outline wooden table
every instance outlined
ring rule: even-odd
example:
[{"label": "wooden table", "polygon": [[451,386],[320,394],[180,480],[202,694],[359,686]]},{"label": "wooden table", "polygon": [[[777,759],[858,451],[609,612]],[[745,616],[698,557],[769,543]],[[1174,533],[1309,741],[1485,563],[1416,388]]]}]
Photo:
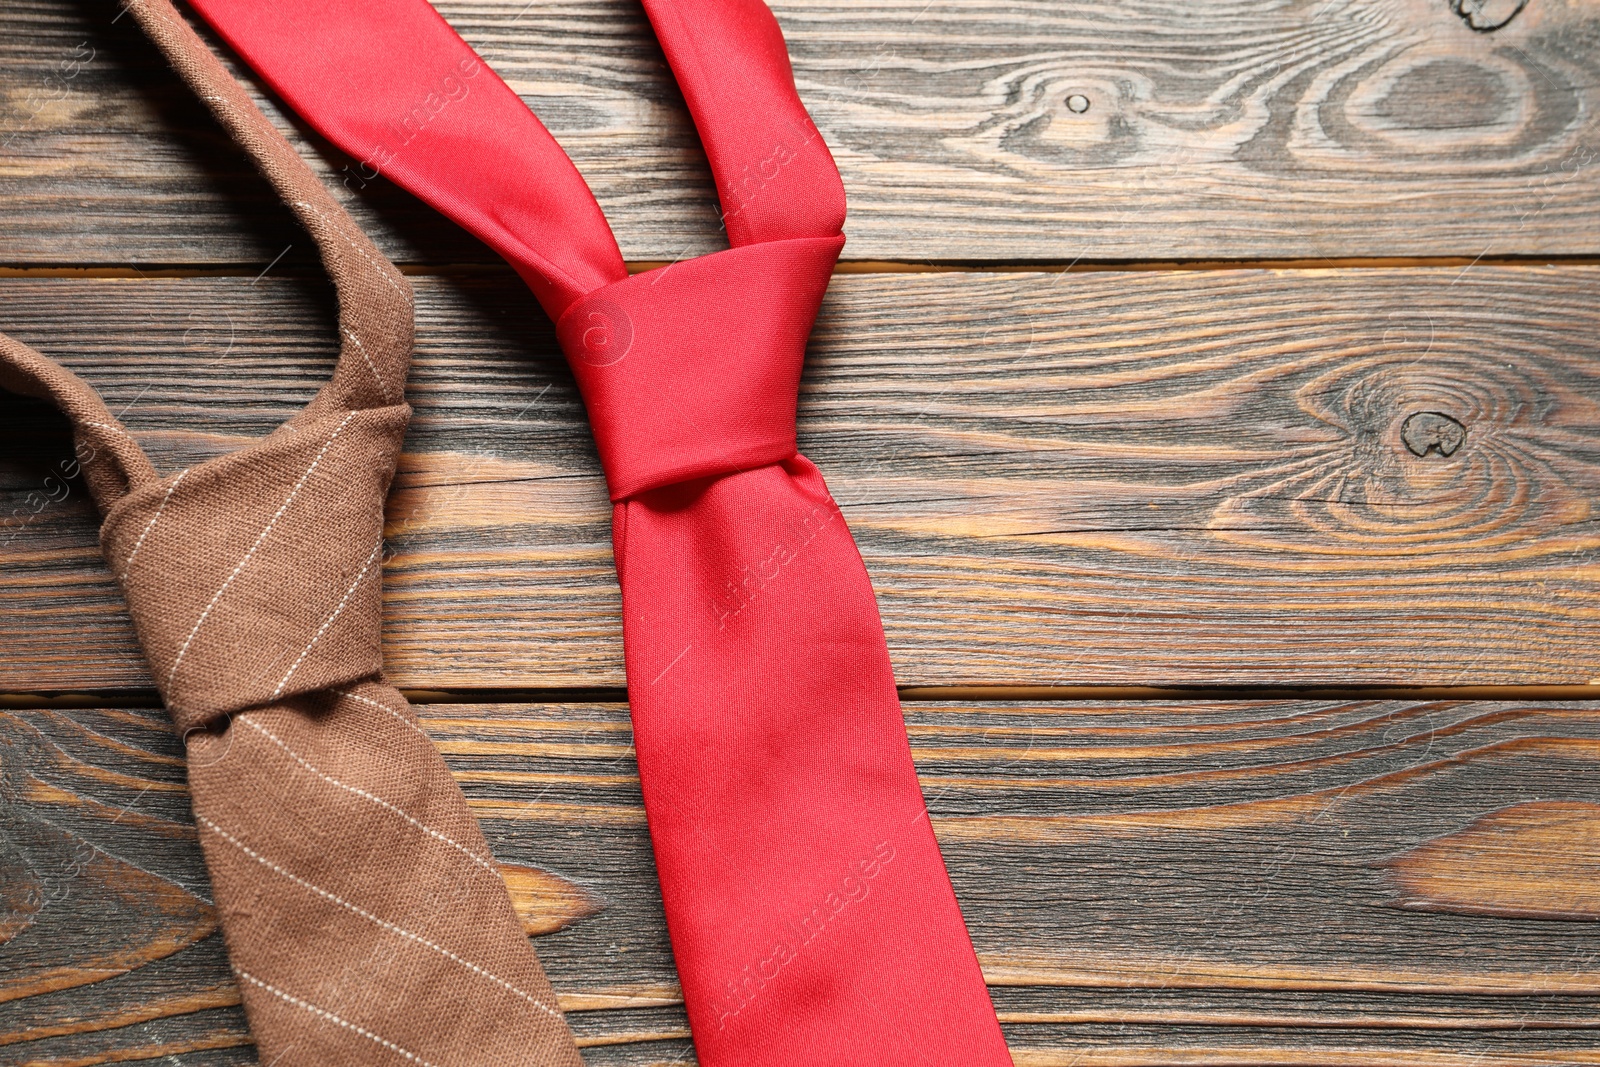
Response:
[{"label": "wooden table", "polygon": [[[828,473],[878,590],[925,794],[1017,1063],[1025,1065],[1408,1064],[1477,1067],[1600,1061],[1600,704],[1600,524],[1600,8],[1588,0],[1119,0],[780,0],[801,91],[840,162],[851,200],[850,242],[815,335],[802,395],[801,446]],[[591,1065],[687,1064],[693,1057],[664,929],[631,752],[604,487],[573,384],[532,298],[494,256],[267,105],[415,284],[419,318],[413,428],[389,511],[385,653],[481,818]],[[0,419],[0,1062],[61,1065],[151,1060],[188,1067],[256,1062],[225,961],[189,813],[182,763],[106,567],[64,422],[39,404],[2,397]],[[112,0],[5,0],[0,28],[0,327],[86,374],[168,472],[266,432],[311,396],[333,358],[332,297],[304,234]],[[640,13],[630,0],[439,0],[438,7],[534,107],[577,160],[639,268],[718,247],[714,191],[681,102]]]}]

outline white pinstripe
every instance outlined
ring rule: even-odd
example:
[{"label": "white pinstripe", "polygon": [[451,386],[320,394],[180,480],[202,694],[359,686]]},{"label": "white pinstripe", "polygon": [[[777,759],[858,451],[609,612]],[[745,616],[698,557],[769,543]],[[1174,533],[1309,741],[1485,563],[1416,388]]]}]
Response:
[{"label": "white pinstripe", "polygon": [[436,1067],[414,1053],[360,1026],[288,993],[238,968],[233,969],[237,977],[252,984],[293,1005],[301,1008],[316,1016],[366,1038],[422,1067]]},{"label": "white pinstripe", "polygon": [[78,425],[88,426],[107,430],[125,439],[138,443],[133,436],[125,427],[117,424],[109,424],[93,421],[84,421]]},{"label": "white pinstripe", "polygon": [[386,920],[298,876],[252,849],[209,819],[197,814],[195,820],[259,864],[313,893],[354,913],[395,935],[414,942],[435,952],[514,994],[553,1018],[561,1019],[561,1014],[507,981],[436,943]]},{"label": "white pinstripe", "polygon": [[283,750],[288,756],[312,774],[330,784],[369,801],[393,813],[423,832],[456,849],[473,862],[487,871],[498,876],[498,870],[491,862],[444,834],[426,825],[395,805],[365,790],[337,779],[321,770],[305,759],[275,734],[245,714],[240,714],[234,719],[257,731]]},{"label": "white pinstripe", "polygon": [[178,485],[189,472],[186,468],[172,482],[157,509],[142,531],[124,564],[118,581],[125,581],[133,563],[147,537],[156,525],[164,509]]},{"label": "white pinstripe", "polygon": [[391,399],[392,391],[388,382],[380,373],[370,357],[359,337],[352,331],[346,328],[342,331],[356,346],[382,392],[385,400]]},{"label": "white pinstripe", "polygon": [[432,740],[418,725],[396,710],[380,702],[347,690],[334,690],[336,695],[362,703],[386,712],[398,720],[431,744]]},{"label": "white pinstripe", "polygon": [[381,537],[372,552],[336,607],[319,628],[278,684],[272,695],[272,699],[279,697],[291,678],[302,664],[313,648],[339,616],[381,552],[383,545]]},{"label": "white pinstripe", "polygon": [[244,557],[228,576],[202,612],[182,646],[169,671],[165,688],[170,689],[177,670],[199,630],[217,603],[238,575],[250,561],[285,512],[314,472],[328,449],[357,412],[350,411],[334,430],[317,455],[252,545]]},{"label": "white pinstripe", "polygon": [[[410,294],[391,277],[389,271],[383,268],[388,265],[392,269],[392,265],[379,263],[348,234],[338,227],[329,226],[329,229],[340,236],[364,259],[377,271],[390,286],[407,297],[408,305],[410,301]],[[304,208],[313,214],[326,225],[328,217],[315,206],[305,201],[294,201],[295,206]]]}]

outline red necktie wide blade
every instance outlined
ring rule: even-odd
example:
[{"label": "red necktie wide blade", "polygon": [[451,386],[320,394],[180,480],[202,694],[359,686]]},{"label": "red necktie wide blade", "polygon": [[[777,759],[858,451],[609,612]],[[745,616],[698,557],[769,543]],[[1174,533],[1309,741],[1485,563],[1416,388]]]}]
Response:
[{"label": "red necktie wide blade", "polygon": [[[315,128],[484,239],[518,269],[552,316],[587,403],[615,507],[615,555],[623,592],[625,650],[640,772],[673,945],[700,1060],[712,1067],[914,1064],[987,1067],[1010,1063],[919,792],[872,588],[852,539],[816,468],[796,452],[794,414],[804,346],[842,241],[844,198],[836,167],[798,98],[778,24],[760,0],[644,0],[704,141],[721,194],[732,249],[627,278],[610,231],[570,161],[522,104],[422,0],[194,0],[194,5]],[[386,134],[408,112],[428,120]]]}]

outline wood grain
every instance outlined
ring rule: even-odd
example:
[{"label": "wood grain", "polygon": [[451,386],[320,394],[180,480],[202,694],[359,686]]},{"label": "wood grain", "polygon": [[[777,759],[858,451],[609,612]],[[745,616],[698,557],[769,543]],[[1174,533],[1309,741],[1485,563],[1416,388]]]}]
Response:
[{"label": "wood grain", "polygon": [[[1600,806],[1584,803],[1540,801],[1515,805],[1487,814],[1459,832],[1427,843],[1389,863],[1403,892],[1403,906],[1420,910],[1527,916],[1580,921],[1600,920]],[[1515,878],[1503,877],[1508,869],[1518,872]]]},{"label": "wood grain", "polygon": [[[1155,260],[1284,257],[1600,254],[1600,130],[1600,16],[1584,0],[1532,0],[1496,30],[1501,5],[1430,0],[1229,0],[1187,5],[1151,0],[1069,5],[1038,0],[778,0],[801,92],[840,163],[852,205],[847,256],[867,260]],[[309,243],[281,235],[288,217],[110,0],[10,0],[0,11],[0,264],[265,264],[294,242],[288,262],[307,262]],[[562,140],[612,219],[628,259],[667,260],[718,246],[715,191],[685,111],[637,5],[628,0],[440,0],[439,9],[495,66]],[[299,131],[296,135],[390,254],[408,262],[488,261],[490,254],[349,158]]]},{"label": "wood grain", "polygon": [[[1585,683],[1600,676],[1595,499],[1600,489],[1600,268],[872,276],[838,277],[814,337],[801,403],[802,447],[825,471],[864,552],[878,593],[899,680],[904,685]],[[606,498],[579,401],[542,317],[508,273],[417,279],[420,349],[410,393],[417,413],[388,517],[386,658],[394,679],[407,687],[616,687],[624,684]],[[163,470],[173,470],[269,430],[308,398],[328,369],[333,331],[320,283],[267,279],[0,280],[0,327],[81,369],[125,417]],[[0,691],[150,688],[114,585],[97,552],[93,513],[80,486],[59,477],[72,455],[63,424],[39,405],[6,397],[0,414]]]},{"label": "wood grain", "polygon": [[[1545,877],[1563,838],[1544,836],[1546,848],[1485,848],[1451,889],[1463,906],[1435,912],[1413,911],[1396,859],[1413,871],[1448,878],[1466,842],[1509,813],[1600,805],[1600,704],[1255,701],[1234,703],[906,704],[922,788],[1018,1064],[1427,1064],[1469,1066],[1595,1063],[1600,1054],[1600,963],[1591,923],[1556,921],[1521,889]],[[0,1002],[0,1061],[46,1065],[174,1056],[179,1064],[248,1063],[245,1032],[216,936],[108,978],[113,945],[155,936],[137,915],[102,908],[103,875],[66,864],[76,848],[135,866],[201,910],[207,887],[182,788],[178,745],[159,710],[39,709],[11,712],[0,725],[6,798],[34,798],[7,816],[51,827],[56,844],[7,861],[7,885],[21,873],[53,894],[49,909],[20,918],[11,943],[48,940],[58,966],[78,969],[82,982]],[[624,707],[617,705],[453,705],[420,708],[502,862],[580,887],[593,909],[535,942],[593,1065],[693,1063],[657,895]]]}]

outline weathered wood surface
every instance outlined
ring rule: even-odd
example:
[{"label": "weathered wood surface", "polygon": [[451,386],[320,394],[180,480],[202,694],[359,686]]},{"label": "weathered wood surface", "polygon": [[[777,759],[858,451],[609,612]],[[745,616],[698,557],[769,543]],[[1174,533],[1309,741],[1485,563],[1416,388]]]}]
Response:
[{"label": "weathered wood surface", "polygon": [[[1157,704],[906,704],[922,785],[1009,1041],[1020,1065],[1415,1064],[1456,1067],[1600,1062],[1600,948],[1593,874],[1600,862],[1600,704],[1268,702]],[[163,1056],[183,1065],[251,1062],[236,996],[218,943],[184,789],[181,750],[158,710],[31,709],[0,713],[0,865],[9,909],[0,933],[0,1062],[60,1066]],[[658,899],[623,706],[583,705],[430,705],[421,710],[503,861],[567,889],[535,940],[592,1065],[693,1063]],[[1558,870],[1590,873],[1565,896],[1527,899],[1524,888]],[[1460,854],[1471,854],[1472,877],[1458,879]]]},{"label": "weathered wood surface", "polygon": [[[902,684],[1582,684],[1600,676],[1596,500],[1600,487],[1600,268],[881,276],[837,278],[816,333],[801,406],[802,445],[829,476],[875,581]],[[622,686],[623,678],[607,501],[578,397],[537,308],[508,271],[478,276],[417,279],[420,354],[410,389],[417,413],[390,512],[385,655],[396,682],[415,688]],[[71,363],[98,385],[166,471],[216,453],[285,419],[327,374],[333,331],[316,283],[268,279],[0,280],[0,327]],[[72,458],[63,423],[37,403],[0,397],[0,691],[149,686],[120,599],[96,549],[95,517],[81,486],[51,475]]]},{"label": "weathered wood surface", "polygon": [[[1491,266],[1504,256],[1600,256],[1600,8],[1583,0],[1130,0],[1109,6],[1034,0],[775,0],[805,99],[840,161],[852,203],[847,259],[1016,265],[1244,259],[1459,258],[1458,268],[839,277],[813,343],[802,406],[802,445],[828,473],[876,582],[899,680],[913,686],[1585,683],[1600,678],[1596,599],[1600,542],[1600,267]],[[1010,1043],[1022,1067],[1225,1064],[1462,1067],[1600,1063],[1600,704],[1412,701],[908,703],[918,769]],[[575,391],[532,300],[485,250],[267,104],[385,249],[420,272],[416,420],[389,513],[385,652],[397,682],[469,700],[422,709],[478,813],[592,1065],[691,1064],[621,704],[490,704],[493,688],[558,689],[579,700],[623,686],[605,494]],[[0,6],[0,274],[109,266],[124,278],[0,278],[0,328],[67,360],[99,385],[166,471],[265,433],[306,400],[331,366],[332,311],[305,237],[112,0],[9,0]],[[0,1064],[254,1064],[189,817],[180,749],[157,709],[44,706],[11,693],[101,689],[135,705],[153,700],[80,483],[61,477],[66,427],[38,404],[0,395]],[[718,246],[715,191],[678,96],[632,0],[440,0],[439,7],[544,117],[594,186],[631,261],[669,260]]]},{"label": "weathered wood surface", "polygon": [[[1504,0],[1250,0],[1073,4],[1044,0],[778,0],[803,96],[841,164],[852,206],[847,256],[860,259],[1146,260],[1289,257],[1600,254],[1600,12],[1586,0],[1530,0],[1505,25],[1492,29],[1515,5]],[[283,210],[111,0],[9,0],[0,10],[0,263],[266,263],[283,250]],[[631,0],[440,0],[442,11],[548,123],[595,189],[631,260],[665,260],[714,248],[718,239],[713,185],[682,105],[640,11]],[[317,141],[330,179],[347,182],[359,218],[392,254],[413,262],[485,261],[490,254],[342,154]]]}]

